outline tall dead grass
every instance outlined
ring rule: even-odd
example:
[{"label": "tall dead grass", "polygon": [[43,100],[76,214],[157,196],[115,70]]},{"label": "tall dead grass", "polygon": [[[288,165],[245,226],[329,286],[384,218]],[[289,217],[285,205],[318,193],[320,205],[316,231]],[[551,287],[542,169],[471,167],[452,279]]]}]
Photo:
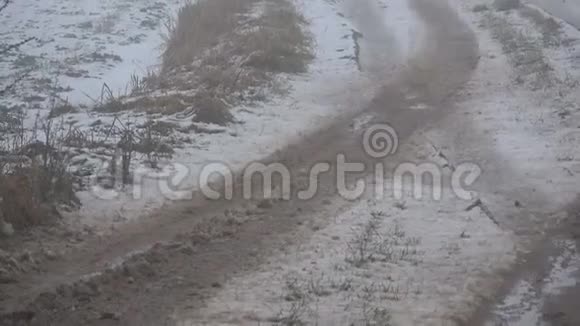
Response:
[{"label": "tall dead grass", "polygon": [[209,49],[219,44],[224,37],[235,29],[238,22],[238,16],[246,11],[257,0],[202,0],[194,2],[190,2],[180,9],[175,22],[170,22],[168,28],[168,35],[166,43],[166,49],[163,56],[163,65],[165,69],[179,67],[191,64],[194,59]]},{"label": "tall dead grass", "polygon": [[54,125],[51,119],[38,120],[32,131],[24,128],[24,114],[18,114],[12,118],[2,121],[10,126],[3,134],[0,143],[0,224],[6,222],[17,229],[21,229],[49,222],[58,215],[56,207],[61,204],[71,207],[80,205],[75,193],[73,178],[68,169],[68,160],[63,150],[64,136],[62,125]]},{"label": "tall dead grass", "polygon": [[[304,31],[305,19],[290,0],[201,0],[195,3],[190,3],[180,10],[175,24],[171,25],[166,50],[163,57],[163,69],[161,77],[170,88],[182,90],[190,90],[204,96],[196,96],[191,104],[200,114],[193,118],[195,122],[222,123],[233,120],[228,111],[224,110],[223,103],[234,105],[242,101],[257,101],[265,99],[266,90],[284,89],[276,83],[276,73],[306,73],[309,62],[313,59],[312,50],[312,40],[309,34]],[[208,103],[216,103],[215,108],[208,107]],[[205,117],[213,117],[207,122]],[[215,114],[209,113],[214,108]],[[212,101],[204,100],[211,97]]]},{"label": "tall dead grass", "polygon": [[25,229],[36,225],[50,223],[60,216],[55,208],[57,204],[76,205],[80,204],[74,191],[73,178],[65,171],[65,165],[51,166],[33,164],[26,167],[21,167],[0,175],[0,220],[4,220],[17,229]]},{"label": "tall dead grass", "polygon": [[241,33],[236,43],[240,45],[238,49],[240,55],[248,55],[248,59],[245,63],[247,66],[274,73],[301,73],[306,72],[308,63],[312,60],[313,56],[311,50],[312,40],[304,31],[302,27],[306,23],[306,19],[299,12],[291,2],[285,1],[269,1],[265,9],[265,13],[257,20],[257,26],[245,33]]}]

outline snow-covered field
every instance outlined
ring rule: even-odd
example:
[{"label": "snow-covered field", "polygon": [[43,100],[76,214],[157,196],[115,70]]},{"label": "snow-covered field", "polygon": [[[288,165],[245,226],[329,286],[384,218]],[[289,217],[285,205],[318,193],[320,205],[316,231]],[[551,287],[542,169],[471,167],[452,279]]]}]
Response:
[{"label": "snow-covered field", "polygon": [[[542,235],[547,226],[555,225],[569,218],[558,210],[575,198],[580,174],[580,154],[578,150],[580,112],[578,86],[580,70],[574,59],[578,53],[580,32],[562,21],[563,28],[547,38],[537,17],[549,17],[545,12],[523,15],[518,10],[495,12],[492,0],[452,0],[448,1],[478,37],[480,60],[470,80],[447,103],[453,106],[453,113],[414,133],[402,147],[399,153],[404,161],[434,161],[443,153],[450,165],[466,162],[477,163],[484,171],[474,190],[481,204],[467,209],[474,202],[462,200],[446,191],[442,200],[377,198],[369,194],[343,212],[331,202],[312,217],[313,224],[300,225],[294,232],[297,237],[312,234],[305,242],[280,248],[257,272],[239,275],[220,285],[203,310],[183,313],[177,317],[186,325],[254,325],[261,322],[302,321],[318,325],[450,325],[465,323],[482,303],[493,299],[502,280],[496,275],[511,268],[529,240]],[[346,0],[342,1],[306,0],[297,2],[306,17],[315,40],[315,58],[306,75],[281,76],[290,86],[289,94],[273,96],[260,105],[235,107],[231,111],[239,122],[225,127],[201,125],[212,133],[174,134],[173,158],[160,161],[160,170],[147,168],[139,184],[141,195],[136,199],[131,189],[106,190],[97,184],[79,193],[83,206],[75,215],[84,225],[107,226],[116,220],[134,220],[170,202],[157,179],[169,180],[178,167],[186,170],[188,175],[173,186],[188,192],[197,189],[198,174],[207,163],[222,162],[236,172],[253,160],[259,160],[296,141],[340,115],[361,109],[375,95],[377,87],[397,75],[424,40],[424,27],[404,0]],[[179,6],[179,2],[78,2],[78,10],[62,13],[63,3],[21,1],[6,13],[10,24],[19,25],[18,37],[35,36],[41,40],[22,49],[24,55],[0,63],[0,68],[18,73],[30,62],[43,64],[19,86],[38,98],[30,98],[31,103],[44,104],[52,90],[33,87],[59,71],[60,98],[91,105],[89,98],[99,98],[104,82],[115,92],[123,92],[133,73],[144,75],[159,64],[159,50],[163,21]],[[140,124],[151,118],[142,113],[103,114],[87,110],[62,116],[79,130],[87,130],[96,124],[111,125],[115,120]],[[87,168],[90,183],[107,160],[97,148],[77,152],[72,165],[79,171]],[[191,123],[191,117],[182,113],[153,118],[185,127]],[[29,22],[29,12],[42,13],[47,17]],[[145,167],[147,157],[138,157],[135,168]],[[487,11],[473,11],[474,5],[487,4]],[[17,41],[6,31],[1,42]],[[386,182],[385,193],[393,194],[393,185]],[[335,216],[328,216],[328,211],[341,211]],[[35,29],[26,28],[28,21]]]},{"label": "snow-covered field", "polygon": [[52,96],[56,96],[75,105],[94,105],[101,95],[105,83],[115,95],[126,94],[133,75],[142,77],[157,69],[163,45],[164,27],[182,4],[182,0],[158,1],[153,0],[97,1],[82,0],[68,1],[46,1],[24,0],[12,2],[2,13],[2,29],[0,33],[0,44],[13,44],[32,37],[37,38],[0,63],[0,72],[10,72],[6,83],[18,78],[24,74],[28,74],[19,86],[19,98],[2,99],[2,105],[21,104],[22,99],[32,107],[41,107]]}]

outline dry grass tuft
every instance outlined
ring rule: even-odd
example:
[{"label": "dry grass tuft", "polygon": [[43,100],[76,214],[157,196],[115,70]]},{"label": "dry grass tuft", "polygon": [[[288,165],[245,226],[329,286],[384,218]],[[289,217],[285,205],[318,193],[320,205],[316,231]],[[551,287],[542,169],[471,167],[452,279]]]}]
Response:
[{"label": "dry grass tuft", "polygon": [[191,64],[193,59],[199,56],[205,51],[219,44],[224,37],[235,29],[238,21],[237,15],[246,11],[255,0],[202,0],[189,3],[179,10],[176,23],[168,25],[169,33],[163,59],[163,63],[164,67],[169,69],[183,66]]},{"label": "dry grass tuft", "polygon": [[228,124],[234,121],[234,118],[229,109],[228,105],[218,98],[214,97],[209,94],[198,94],[196,103],[195,114],[192,121],[197,122],[210,123],[223,126]]},{"label": "dry grass tuft", "polygon": [[0,220],[4,220],[17,229],[22,229],[45,223],[51,222],[59,216],[56,205],[60,203],[78,205],[79,203],[74,190],[73,179],[64,169],[64,165],[60,167],[34,165],[24,168],[16,169],[11,173],[0,176]]},{"label": "dry grass tuft", "polygon": [[179,14],[177,22],[171,27],[164,56],[163,69],[159,78],[166,87],[183,91],[191,91],[197,94],[191,103],[196,113],[194,121],[224,125],[234,121],[227,103],[234,105],[243,101],[260,101],[265,99],[265,90],[278,91],[284,89],[277,82],[275,73],[304,73],[312,59],[312,39],[302,28],[307,22],[291,1],[283,0],[271,0],[264,3],[256,0],[201,0],[183,7]]},{"label": "dry grass tuft", "polygon": [[0,228],[5,229],[6,224],[11,229],[23,229],[36,225],[50,222],[59,215],[56,207],[62,205],[73,207],[81,205],[75,194],[75,183],[72,176],[69,172],[69,161],[63,148],[67,139],[67,133],[62,121],[59,126],[50,119],[37,119],[33,129],[30,134],[23,128],[25,116],[21,111],[13,113],[12,119],[8,119],[4,121],[9,127],[4,131],[2,142],[0,142]]},{"label": "dry grass tuft", "polygon": [[259,19],[255,28],[239,36],[240,55],[248,55],[248,59],[243,63],[247,66],[274,73],[301,73],[306,72],[308,64],[313,58],[311,49],[312,39],[300,27],[307,22],[291,2],[276,1],[268,4],[264,15]]},{"label": "dry grass tuft", "polygon": [[75,113],[78,112],[78,109],[66,101],[64,104],[54,106],[50,111],[48,117],[50,119],[55,118],[61,116],[65,114]]},{"label": "dry grass tuft", "polygon": [[0,178],[0,196],[2,200],[0,204],[0,211],[3,219],[11,225],[17,228],[22,228],[34,225],[40,224],[41,218],[39,203],[35,200],[31,178],[23,173],[16,175],[5,175]]}]

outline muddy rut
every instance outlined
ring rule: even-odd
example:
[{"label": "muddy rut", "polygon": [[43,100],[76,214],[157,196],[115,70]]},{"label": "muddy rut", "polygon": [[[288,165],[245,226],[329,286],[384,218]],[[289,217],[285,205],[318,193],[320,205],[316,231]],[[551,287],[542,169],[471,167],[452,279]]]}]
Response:
[{"label": "muddy rut", "polygon": [[[273,249],[309,237],[308,232],[296,232],[297,228],[314,216],[332,216],[353,204],[338,197],[331,172],[321,177],[318,195],[310,201],[291,200],[287,201],[249,202],[237,197],[231,201],[208,201],[200,197],[192,201],[176,203],[157,212],[151,218],[127,226],[108,238],[88,242],[82,249],[45,266],[43,271],[25,276],[15,284],[1,285],[0,290],[5,299],[2,303],[1,325],[174,325],[172,314],[183,309],[194,309],[203,305],[204,300],[230,276],[254,271]],[[396,127],[401,142],[418,129],[453,111],[447,102],[454,91],[468,80],[478,61],[478,46],[474,35],[445,1],[411,0],[410,5],[424,25],[424,33],[419,50],[395,76],[384,76],[389,81],[379,85],[377,94],[356,112],[336,119],[313,134],[264,160],[264,162],[280,162],[290,166],[297,185],[307,179],[299,172],[318,162],[336,162],[336,155],[343,152],[350,161],[374,163],[365,153],[360,143],[362,131],[351,129],[352,122],[361,115],[370,116],[370,124],[386,122]],[[379,20],[369,20],[358,26],[361,34],[373,34],[377,40],[392,40]],[[371,67],[381,65],[382,53],[369,53]],[[361,51],[383,51],[384,46],[362,47]],[[351,0],[351,9],[367,2]],[[413,110],[418,106],[428,106],[430,110]],[[339,205],[325,205],[329,200]]]}]

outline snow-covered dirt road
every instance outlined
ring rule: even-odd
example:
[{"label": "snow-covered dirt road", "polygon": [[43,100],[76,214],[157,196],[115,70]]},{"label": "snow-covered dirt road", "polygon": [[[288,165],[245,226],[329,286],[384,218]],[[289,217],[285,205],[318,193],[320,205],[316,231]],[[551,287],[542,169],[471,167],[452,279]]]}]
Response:
[{"label": "snow-covered dirt road", "polygon": [[[574,58],[580,43],[580,33],[569,25],[526,3],[499,8],[494,0],[311,0],[299,3],[317,42],[316,57],[308,74],[293,78],[291,94],[263,112],[270,113],[263,138],[250,133],[266,122],[249,118],[242,138],[225,135],[210,139],[222,149],[205,153],[205,159],[220,158],[241,167],[250,159],[286,164],[299,187],[313,181],[309,172],[316,163],[329,162],[330,173],[318,176],[316,196],[306,201],[292,195],[287,201],[278,185],[273,199],[240,198],[241,183],[234,183],[235,199],[211,201],[197,195],[193,200],[174,202],[156,201],[150,216],[120,226],[108,235],[93,237],[71,251],[10,282],[0,282],[1,323],[8,325],[317,325],[474,325],[497,322],[501,325],[526,325],[577,320],[560,303],[574,294],[535,285],[528,280],[563,279],[556,287],[568,287],[576,263],[573,236],[578,236],[577,187],[580,181],[580,105],[580,70]],[[374,158],[361,141],[369,128],[386,123],[395,129],[399,147],[391,156]],[[337,179],[340,155],[369,167],[384,166],[383,175],[366,169],[347,178],[348,189],[367,184],[366,192],[354,200],[344,197]],[[538,254],[535,250],[550,234],[565,235],[555,256]],[[537,256],[544,275],[520,276],[530,259]],[[541,295],[565,292],[556,310],[543,310],[551,301]],[[397,179],[397,167],[410,166],[411,179]],[[276,112],[287,103],[296,103],[307,110]],[[420,171],[427,166],[436,168],[432,179],[424,178]],[[523,278],[526,282],[511,293],[512,284]],[[110,207],[125,203],[123,198],[108,202]],[[92,203],[94,210],[109,208],[106,204]],[[455,181],[468,188],[459,195]],[[290,118],[290,128],[275,122]],[[131,213],[139,212],[143,205],[136,204]]]}]

